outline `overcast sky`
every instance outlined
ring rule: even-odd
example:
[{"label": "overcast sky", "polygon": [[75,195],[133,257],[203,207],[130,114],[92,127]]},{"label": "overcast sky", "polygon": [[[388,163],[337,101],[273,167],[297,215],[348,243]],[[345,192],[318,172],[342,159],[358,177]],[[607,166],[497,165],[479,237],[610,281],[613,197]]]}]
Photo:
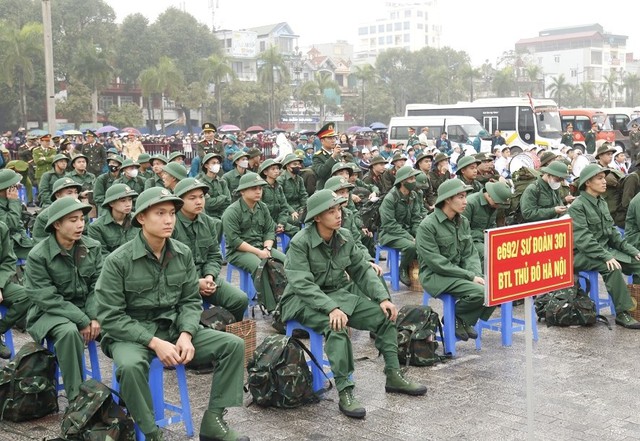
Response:
[{"label": "overcast sky", "polygon": [[[493,65],[504,51],[512,50],[519,39],[536,37],[539,31],[544,29],[598,23],[603,26],[605,31],[628,36],[627,51],[634,53],[634,58],[640,58],[640,13],[625,2],[595,2],[568,0],[537,0],[528,2],[520,0],[438,0],[443,24],[442,46],[449,46],[456,50],[464,50],[469,54],[474,65],[478,66],[488,59]],[[344,40],[355,43],[358,25],[373,20],[386,17],[384,0],[329,0],[317,1],[293,0],[167,0],[140,1],[125,0],[105,0],[115,9],[118,23],[127,15],[134,13],[142,13],[152,21],[170,6],[185,10],[210,27],[212,20],[211,4],[218,5],[215,9],[216,28],[239,29],[286,21],[300,37],[300,46]]]}]

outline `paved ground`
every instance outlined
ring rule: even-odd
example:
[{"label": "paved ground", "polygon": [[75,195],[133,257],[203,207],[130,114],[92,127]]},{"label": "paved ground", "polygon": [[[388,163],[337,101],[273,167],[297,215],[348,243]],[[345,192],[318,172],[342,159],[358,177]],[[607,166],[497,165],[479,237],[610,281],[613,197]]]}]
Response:
[{"label": "paved ground", "polygon": [[[416,398],[386,394],[384,388],[383,364],[366,332],[354,331],[353,336],[355,357],[369,357],[356,363],[355,379],[357,395],[366,406],[368,414],[365,420],[351,420],[338,413],[336,389],[329,391],[320,403],[293,410],[264,409],[254,405],[229,410],[227,420],[254,440],[524,440],[527,436],[525,381],[525,342],[522,334],[515,334],[513,347],[501,347],[499,333],[484,332],[481,351],[476,351],[472,342],[458,342],[455,360],[429,368],[410,367],[407,374],[429,386],[428,395]],[[640,333],[616,327],[610,331],[601,323],[593,328],[539,328],[540,341],[534,344],[535,414],[535,440],[640,440],[640,414],[637,403],[640,390],[638,344]],[[50,439],[58,435],[61,417],[61,413],[38,420],[20,424],[0,422],[0,441],[18,441]],[[188,373],[189,391],[196,433],[207,402],[210,377]],[[422,293],[399,292],[392,297],[398,305],[419,304]],[[169,372],[165,376],[167,398],[179,401],[174,376]],[[165,432],[168,440],[187,440],[182,424],[169,427]],[[272,331],[267,322],[258,317],[258,342]],[[111,377],[111,362],[103,357],[101,361],[102,376],[109,382]],[[19,346],[28,340],[26,335],[15,333]],[[515,307],[515,316],[523,318],[523,306]],[[61,410],[66,407],[66,398],[60,397]],[[432,302],[439,311],[441,302]]]}]

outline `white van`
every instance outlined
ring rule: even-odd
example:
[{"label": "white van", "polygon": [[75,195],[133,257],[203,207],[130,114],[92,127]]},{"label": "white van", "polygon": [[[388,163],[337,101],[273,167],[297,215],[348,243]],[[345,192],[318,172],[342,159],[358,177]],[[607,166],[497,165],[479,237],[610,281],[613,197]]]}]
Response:
[{"label": "white van", "polygon": [[491,148],[491,136],[476,119],[470,116],[452,116],[421,116],[399,117],[392,117],[388,126],[388,142],[394,145],[401,142],[406,145],[408,140],[408,128],[413,127],[416,131],[416,136],[420,134],[423,127],[429,127],[429,145],[435,145],[435,140],[439,139],[442,132],[446,130],[449,140],[453,143],[457,143],[462,145],[463,149],[465,144],[470,143],[480,134],[481,140],[481,152],[490,152]]}]

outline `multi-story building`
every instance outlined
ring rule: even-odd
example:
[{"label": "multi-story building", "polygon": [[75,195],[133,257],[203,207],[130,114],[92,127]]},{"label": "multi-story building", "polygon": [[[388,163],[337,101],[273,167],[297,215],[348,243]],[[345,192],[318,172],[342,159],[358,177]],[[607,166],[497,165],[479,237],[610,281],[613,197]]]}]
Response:
[{"label": "multi-story building", "polygon": [[438,0],[406,0],[386,3],[386,17],[367,23],[359,24],[357,41],[355,49],[354,64],[375,64],[375,59],[378,54],[385,50],[393,48],[403,48],[413,52],[426,47],[440,48],[441,41],[442,25],[439,11]]}]

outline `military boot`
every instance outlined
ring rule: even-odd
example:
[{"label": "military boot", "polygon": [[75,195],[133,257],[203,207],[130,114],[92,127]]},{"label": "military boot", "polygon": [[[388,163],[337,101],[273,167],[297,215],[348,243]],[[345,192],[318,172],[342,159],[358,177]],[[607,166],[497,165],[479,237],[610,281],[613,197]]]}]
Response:
[{"label": "military boot", "polygon": [[634,318],[626,311],[624,311],[617,314],[615,319],[615,323],[628,329],[640,329],[640,323]]},{"label": "military boot", "polygon": [[391,393],[398,393],[415,396],[426,394],[427,390],[426,386],[407,380],[400,369],[385,369],[386,380],[385,391]]},{"label": "military boot", "polygon": [[411,286],[411,282],[408,271],[406,268],[402,268],[404,269],[400,269],[400,273],[399,277],[401,282],[405,285],[407,286]]},{"label": "military boot", "polygon": [[158,428],[153,432],[149,434],[145,434],[145,439],[148,441],[164,441],[164,438],[163,433],[160,428]]},{"label": "military boot", "polygon": [[467,333],[468,337],[472,339],[476,339],[478,336],[474,326],[470,325],[469,325],[465,323],[464,325],[466,333]]},{"label": "military boot", "polygon": [[9,348],[6,345],[4,341],[4,337],[3,335],[1,339],[0,337],[0,358],[5,359],[10,359],[11,357],[11,352]]},{"label": "military boot", "polygon": [[466,326],[462,320],[456,317],[455,322],[455,334],[456,338],[463,341],[467,341],[469,337],[469,335],[467,332]]},{"label": "military boot", "polygon": [[239,434],[230,428],[223,418],[223,417],[227,410],[222,409],[218,411],[213,411],[207,410],[204,414],[201,425],[199,437],[200,441],[250,441],[249,437],[239,435]]},{"label": "military boot", "polygon": [[339,408],[342,413],[347,416],[353,418],[364,418],[366,414],[366,409],[362,405],[355,397],[353,391],[354,387],[351,386],[346,388],[339,392]]}]

